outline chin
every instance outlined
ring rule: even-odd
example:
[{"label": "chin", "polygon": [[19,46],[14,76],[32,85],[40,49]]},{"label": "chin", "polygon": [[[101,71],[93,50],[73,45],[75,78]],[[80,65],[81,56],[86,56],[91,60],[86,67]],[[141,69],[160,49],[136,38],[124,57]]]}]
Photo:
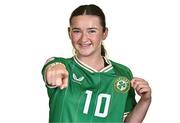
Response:
[{"label": "chin", "polygon": [[80,56],[87,57],[91,55],[93,53],[89,52],[79,52],[78,55]]},{"label": "chin", "polygon": [[79,54],[79,56],[86,57],[90,56],[92,54]]},{"label": "chin", "polygon": [[86,50],[82,50],[84,51],[81,50],[77,52],[79,53],[78,54],[81,56],[90,56],[92,53],[92,51]]}]

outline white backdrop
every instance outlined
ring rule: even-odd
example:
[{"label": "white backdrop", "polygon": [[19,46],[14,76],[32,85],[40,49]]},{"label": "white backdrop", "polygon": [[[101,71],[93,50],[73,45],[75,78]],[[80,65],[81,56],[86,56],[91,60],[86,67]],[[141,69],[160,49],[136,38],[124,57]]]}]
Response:
[{"label": "white backdrop", "polygon": [[63,1],[59,0],[8,0],[2,0],[0,3],[0,83],[0,115],[0,123],[7,123],[13,122],[24,123],[33,123],[38,122],[43,123],[48,122],[48,98],[44,84],[41,75],[41,69],[46,59],[52,56],[72,57],[72,47],[67,32],[69,17],[72,11],[79,5],[93,3],[99,5],[105,12],[107,20],[107,25],[109,29],[109,35],[106,41],[104,42],[110,59],[123,64],[129,67],[135,76],[141,77],[149,81],[152,88],[152,104],[144,121],[144,123],[174,123],[180,122],[178,112],[180,108],[179,94],[180,54],[179,56],[180,49],[178,41],[180,41],[180,5],[178,1],[172,0],[153,0],[149,1],[141,0],[118,1],[106,0],[67,0]]}]

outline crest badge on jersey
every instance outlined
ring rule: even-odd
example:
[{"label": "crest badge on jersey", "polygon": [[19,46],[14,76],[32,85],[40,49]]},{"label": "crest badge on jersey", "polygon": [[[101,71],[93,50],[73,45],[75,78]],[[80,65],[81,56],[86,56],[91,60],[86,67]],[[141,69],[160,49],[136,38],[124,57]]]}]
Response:
[{"label": "crest badge on jersey", "polygon": [[118,92],[125,93],[129,91],[130,87],[130,80],[127,78],[122,76],[117,78],[116,77],[114,84],[114,88],[116,92]]}]

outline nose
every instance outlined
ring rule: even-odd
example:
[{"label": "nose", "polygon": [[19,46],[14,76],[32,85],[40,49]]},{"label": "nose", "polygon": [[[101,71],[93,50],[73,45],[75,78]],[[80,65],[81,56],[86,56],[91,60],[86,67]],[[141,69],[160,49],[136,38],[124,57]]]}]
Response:
[{"label": "nose", "polygon": [[81,41],[86,42],[84,41],[88,41],[88,36],[86,32],[83,32],[81,37]]}]

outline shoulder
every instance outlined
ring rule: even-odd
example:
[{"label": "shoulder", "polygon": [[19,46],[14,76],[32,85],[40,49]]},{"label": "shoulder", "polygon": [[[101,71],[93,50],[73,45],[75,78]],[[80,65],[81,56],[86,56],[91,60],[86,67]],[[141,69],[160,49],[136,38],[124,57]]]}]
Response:
[{"label": "shoulder", "polygon": [[56,62],[60,62],[64,64],[67,64],[72,61],[72,58],[68,58],[58,57],[52,57],[48,59],[47,60],[45,64],[45,65],[50,64]]},{"label": "shoulder", "polygon": [[72,58],[68,58],[58,57],[49,57],[51,58],[47,59],[43,67],[42,71],[44,71],[48,65],[55,63],[63,63],[66,67],[72,62]]},{"label": "shoulder", "polygon": [[111,60],[110,60],[113,66],[120,69],[127,71],[130,71],[129,67],[126,66],[122,64],[115,62]]},{"label": "shoulder", "polygon": [[111,60],[110,60],[114,69],[116,69],[121,75],[128,76],[129,79],[132,79],[133,76],[131,71],[130,68],[123,64],[118,63]]}]

